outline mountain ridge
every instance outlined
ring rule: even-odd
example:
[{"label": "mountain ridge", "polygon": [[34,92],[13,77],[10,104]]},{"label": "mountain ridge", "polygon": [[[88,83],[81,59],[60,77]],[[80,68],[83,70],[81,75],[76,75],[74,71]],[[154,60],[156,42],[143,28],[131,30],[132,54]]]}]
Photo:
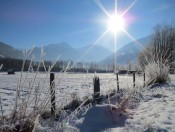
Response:
[{"label": "mountain ridge", "polygon": [[[45,60],[49,60],[53,61],[54,60],[59,56],[60,56],[59,60],[69,60],[87,62],[98,62],[100,61],[111,54],[113,52],[104,47],[97,45],[92,46],[90,45],[84,47],[78,48],[74,48],[67,43],[66,42],[62,42],[57,44],[55,43],[53,44],[49,44],[43,47],[44,51],[46,54],[43,59]],[[6,58],[10,57],[11,58],[22,59],[23,57],[23,55],[22,50],[18,50],[11,46],[7,44],[3,43],[2,44],[0,43],[1,50],[0,53],[0,57],[2,58]],[[32,52],[32,57],[33,53],[37,61],[38,59],[39,61],[41,54],[41,47],[35,47]],[[12,48],[15,51],[17,52],[13,52],[12,53]],[[88,48],[88,52],[86,52],[87,50]],[[11,52],[7,52],[8,51],[11,51]],[[98,51],[98,52],[95,51],[99,50]],[[2,52],[5,51],[7,51],[6,52]],[[5,54],[6,53],[8,54]]]},{"label": "mountain ridge", "polygon": [[121,65],[125,65],[130,61],[134,63],[136,62],[137,58],[138,55],[140,51],[144,49],[149,44],[150,44],[151,39],[152,35],[151,35],[135,40],[138,42],[133,41],[128,43],[128,44],[125,45],[121,48],[103,60],[99,62],[101,63],[99,64],[113,64],[115,59],[115,53],[116,55],[116,62]]},{"label": "mountain ridge", "polygon": [[0,58],[9,58],[22,59],[23,58],[23,54],[22,51],[21,51],[17,49],[16,49],[8,44],[6,44],[2,42],[0,42]]},{"label": "mountain ridge", "polygon": [[[116,55],[117,61],[116,59],[117,64],[126,65],[129,61],[135,63],[137,58],[138,53],[150,43],[151,37],[153,35],[149,35],[149,36],[141,38],[136,40],[138,42],[133,41],[125,45],[121,48],[115,52],[113,52],[106,48],[102,46],[98,45],[87,45],[83,47],[79,48],[75,48],[71,46],[67,43],[66,42],[56,43],[49,44],[43,47],[46,54],[44,58],[44,60],[49,60],[53,61],[54,60],[60,56],[59,60],[71,60],[77,62],[95,62],[101,64],[113,64],[115,61],[114,62],[115,57],[114,57],[116,53]],[[22,50],[15,49],[15,48],[9,45],[2,42],[0,42],[0,58],[6,57],[20,59],[24,58],[22,57],[23,55]],[[33,51],[32,50],[32,54],[34,54],[35,58],[39,60],[41,55],[41,47],[35,47]]]}]

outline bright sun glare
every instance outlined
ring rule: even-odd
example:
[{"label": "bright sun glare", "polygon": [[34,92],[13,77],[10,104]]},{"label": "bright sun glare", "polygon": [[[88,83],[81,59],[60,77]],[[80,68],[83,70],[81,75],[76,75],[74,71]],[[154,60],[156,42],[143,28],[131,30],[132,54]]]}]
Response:
[{"label": "bright sun glare", "polygon": [[108,29],[114,33],[117,33],[123,29],[125,25],[124,23],[124,19],[122,18],[123,17],[116,14],[115,14],[111,16],[110,16],[107,25],[108,23]]}]

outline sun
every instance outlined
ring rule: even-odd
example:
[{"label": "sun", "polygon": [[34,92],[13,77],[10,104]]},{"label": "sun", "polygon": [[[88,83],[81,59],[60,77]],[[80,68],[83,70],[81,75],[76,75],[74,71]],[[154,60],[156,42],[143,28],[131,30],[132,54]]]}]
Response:
[{"label": "sun", "polygon": [[125,23],[124,24],[124,19],[122,18],[123,17],[117,14],[113,14],[115,15],[111,15],[108,20],[107,22],[108,26],[108,29],[114,33],[115,33],[115,34],[124,29]]}]

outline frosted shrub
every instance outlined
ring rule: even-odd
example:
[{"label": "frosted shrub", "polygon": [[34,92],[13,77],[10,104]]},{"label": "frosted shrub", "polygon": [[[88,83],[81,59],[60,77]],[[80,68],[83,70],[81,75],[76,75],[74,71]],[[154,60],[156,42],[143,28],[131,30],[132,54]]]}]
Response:
[{"label": "frosted shrub", "polygon": [[145,72],[148,79],[147,82],[148,85],[155,83],[164,83],[168,81],[169,79],[169,67],[170,69],[169,65],[167,65],[162,62],[149,62],[148,65],[145,66]]}]

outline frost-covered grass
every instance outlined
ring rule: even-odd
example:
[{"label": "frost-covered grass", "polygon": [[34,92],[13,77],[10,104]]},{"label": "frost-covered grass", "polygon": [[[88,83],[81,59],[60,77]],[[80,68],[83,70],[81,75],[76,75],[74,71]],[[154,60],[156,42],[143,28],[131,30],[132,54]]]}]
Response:
[{"label": "frost-covered grass", "polygon": [[[99,131],[114,132],[118,131],[122,132],[135,131],[141,132],[154,131],[174,131],[175,127],[175,91],[174,84],[160,84],[154,87],[146,87],[143,89],[139,89],[136,91],[127,92],[127,94],[123,96],[119,94],[117,96],[110,100],[111,102],[98,105],[94,106],[91,106],[74,118],[70,118],[64,122],[64,130],[74,130],[86,132],[91,131]],[[175,80],[175,75],[170,76]],[[126,106],[122,108],[122,104],[125,104]],[[138,98],[139,100],[138,102],[134,103]],[[131,92],[136,92],[135,95]],[[132,95],[131,97],[127,95]],[[120,97],[118,100],[118,96]],[[125,108],[125,110],[121,109]],[[137,104],[137,106],[134,105]],[[120,101],[121,98],[121,103]]]},{"label": "frost-covered grass", "polygon": [[[11,123],[15,125],[15,124],[25,120],[30,119],[32,123],[31,122],[33,128],[33,123],[37,120],[36,117],[42,116],[42,114],[49,113],[51,107],[50,100],[50,86],[49,73],[33,72],[18,72],[14,75],[8,75],[4,72],[0,72],[0,80],[1,86],[0,84],[1,102],[1,120],[4,116],[3,124],[6,125]],[[85,101],[92,98],[93,92],[93,77],[97,75],[100,79],[101,95],[107,95],[111,93],[116,87],[116,78],[114,74],[79,74],[59,73],[55,73],[56,79],[55,77],[56,91],[56,114],[60,113],[61,109],[72,101],[73,99],[72,95],[75,93],[81,101],[81,103]],[[133,89],[132,76],[128,75],[119,76],[120,89]],[[143,78],[138,76],[137,80],[136,85],[143,85]],[[18,106],[15,108],[15,120],[12,116],[16,104]],[[16,98],[18,96],[18,102],[16,103]],[[18,84],[20,80],[20,86]],[[40,113],[40,116],[36,116]],[[49,114],[45,115],[49,117]]]},{"label": "frost-covered grass", "polygon": [[[22,124],[24,127],[26,124],[32,124],[27,127],[29,131],[31,126],[33,130],[50,131],[73,131],[71,130],[79,131],[83,130],[89,131],[93,130],[102,131],[126,131],[131,130],[135,131],[158,130],[173,130],[175,124],[173,123],[175,118],[173,113],[175,106],[173,103],[175,96],[173,87],[166,85],[159,85],[154,88],[150,89],[149,87],[143,87],[143,76],[136,76],[136,86],[137,87],[133,88],[132,75],[119,75],[119,81],[121,92],[113,96],[109,96],[109,98],[103,101],[103,103],[99,105],[94,105],[90,104],[84,105],[87,99],[92,98],[93,90],[93,77],[96,76],[100,77],[101,94],[106,96],[111,94],[115,90],[117,90],[116,83],[116,78],[114,74],[102,74],[98,73],[94,74],[73,74],[65,73],[64,77],[60,83],[60,79],[64,73],[55,73],[56,78],[55,83],[60,85],[56,85],[56,114],[59,114],[59,117],[57,121],[50,117],[50,105],[49,76],[47,77],[47,73],[38,73],[36,77],[35,77],[35,73],[29,73],[26,79],[27,72],[23,72],[23,77],[21,81],[25,81],[23,88],[20,92],[20,99],[22,99],[29,95],[31,83],[34,77],[35,79],[34,88],[30,96],[31,104],[26,108],[28,108],[26,115],[32,113],[36,105],[36,97],[38,104],[43,103],[43,100],[48,103],[45,108],[39,111],[38,112],[35,117],[26,117],[20,120],[15,123],[10,123],[4,117],[3,126],[11,126],[13,129],[15,124]],[[0,115],[9,116],[14,108],[17,83],[19,80],[21,72],[14,75],[7,75],[7,73],[1,72],[0,77],[1,106],[3,111],[0,111]],[[64,106],[76,98],[79,98],[81,101],[81,105],[71,111],[67,110],[61,110],[60,108]],[[173,75],[171,75],[172,80],[175,80]],[[171,115],[169,114],[171,110]],[[41,86],[44,84],[44,87]]]},{"label": "frost-covered grass", "polygon": [[170,66],[167,64],[161,61],[150,61],[145,67],[145,69],[144,69],[148,79],[147,84],[148,82],[148,85],[155,83],[164,83],[168,82],[170,78],[169,77]]},{"label": "frost-covered grass", "polygon": [[[129,126],[136,120],[134,115],[132,115],[139,106],[140,102],[145,105],[144,100],[148,101],[147,98],[153,100],[158,97],[166,97],[160,93],[161,87],[156,93],[152,92],[153,95],[146,95],[152,90],[148,86],[143,87],[143,75],[136,75],[135,87],[133,87],[133,76],[128,74],[124,75],[119,75],[119,81],[120,91],[116,93],[117,87],[116,76],[112,73],[105,73],[83,74],[67,73],[67,71],[55,73],[55,78],[54,82],[55,86],[56,107],[55,111],[55,115],[51,115],[50,108],[51,110],[51,103],[50,80],[49,76],[51,72],[52,66],[45,72],[39,72],[40,62],[36,71],[31,71],[30,68],[32,65],[32,59],[27,73],[22,70],[14,75],[8,75],[4,72],[0,73],[0,103],[1,101],[0,110],[0,121],[1,123],[0,130],[13,131],[15,130],[20,131],[70,131],[74,130],[77,131],[99,131],[108,130],[115,127],[115,130],[119,130],[118,126],[125,130],[130,127],[136,130],[135,127]],[[165,81],[167,78],[168,70],[162,65],[149,63],[145,68],[147,77],[147,81],[154,80],[150,83],[159,83],[156,80],[165,76]],[[100,79],[100,86],[101,90],[100,92],[102,99],[101,104],[94,105],[93,96],[93,80],[94,76],[98,76]],[[144,130],[145,125],[142,121],[142,127],[135,126],[140,130]],[[147,125],[147,128],[154,129],[160,128]]]},{"label": "frost-covered grass", "polygon": [[[60,100],[64,100],[66,104],[66,102],[68,102],[71,97],[71,94],[76,92],[77,95],[81,98],[82,98],[86,96],[92,96],[93,92],[93,80],[94,74],[70,74],[66,73],[65,76],[56,88],[56,99],[57,107],[59,107]],[[19,80],[21,72],[16,72],[16,74],[14,75],[7,75],[7,73],[1,71],[0,76],[0,89],[2,100],[3,106],[5,110],[4,113],[5,115],[8,114],[13,107],[15,100],[17,84]],[[39,100],[42,100],[45,96],[49,96],[50,92],[50,82],[49,77],[50,76],[45,73],[38,73],[34,83],[31,98],[35,98],[36,96],[40,96]],[[114,89],[117,89],[116,84],[116,79],[114,74],[95,74],[100,78],[100,82],[101,94],[107,94],[105,93]],[[31,84],[35,75],[35,73],[30,73],[24,72],[23,74],[24,78],[22,78],[22,82],[25,80],[23,87],[20,91],[20,95],[21,99],[25,98],[29,93]],[[120,88],[123,89],[129,88],[132,89],[132,76],[124,75],[120,76],[119,77]],[[63,74],[64,73],[55,73],[56,78],[55,81],[56,85],[58,83],[60,78]],[[142,76],[141,76],[136,79],[137,83],[137,85],[142,85],[143,83]],[[67,96],[67,101],[65,100],[66,98]],[[27,78],[25,78],[26,76],[27,74]],[[42,85],[44,85],[43,89]]]},{"label": "frost-covered grass", "polygon": [[[55,79],[52,83],[55,87],[55,100],[56,108],[54,111],[54,115],[51,115],[51,105],[50,76],[51,71],[57,60],[46,70],[43,59],[45,53],[41,48],[41,57],[38,63],[37,70],[33,71],[32,65],[35,58],[31,59],[27,72],[24,72],[25,62],[33,50],[24,52],[25,56],[22,67],[21,72],[18,72],[14,75],[7,75],[7,73],[1,72],[0,75],[0,131],[76,131],[126,131],[130,130],[137,131],[171,130],[173,130],[174,124],[174,114],[172,111],[175,110],[174,99],[174,89],[170,86],[160,85],[160,83],[164,83],[168,81],[169,77],[169,67],[166,62],[159,59],[159,61],[148,61],[144,67],[144,71],[146,72],[146,79],[147,85],[143,86],[144,84],[142,75],[136,75],[135,87],[133,87],[133,76],[128,74],[124,75],[119,75],[119,85],[120,89],[117,93],[117,86],[116,75],[105,73],[83,74],[67,73],[67,69],[69,68],[69,63],[67,66],[62,72],[55,73]],[[99,105],[93,99],[93,79],[96,75],[100,78],[101,100]],[[45,72],[39,72],[40,66],[44,65]],[[148,85],[157,83],[159,85],[153,87]],[[172,110],[168,109],[164,110],[167,104]],[[155,119],[150,120],[142,116]],[[156,108],[160,109],[159,114],[158,113]],[[173,113],[168,115],[170,111]],[[3,68],[1,64],[0,69]],[[144,107],[145,111],[142,111]]]}]

